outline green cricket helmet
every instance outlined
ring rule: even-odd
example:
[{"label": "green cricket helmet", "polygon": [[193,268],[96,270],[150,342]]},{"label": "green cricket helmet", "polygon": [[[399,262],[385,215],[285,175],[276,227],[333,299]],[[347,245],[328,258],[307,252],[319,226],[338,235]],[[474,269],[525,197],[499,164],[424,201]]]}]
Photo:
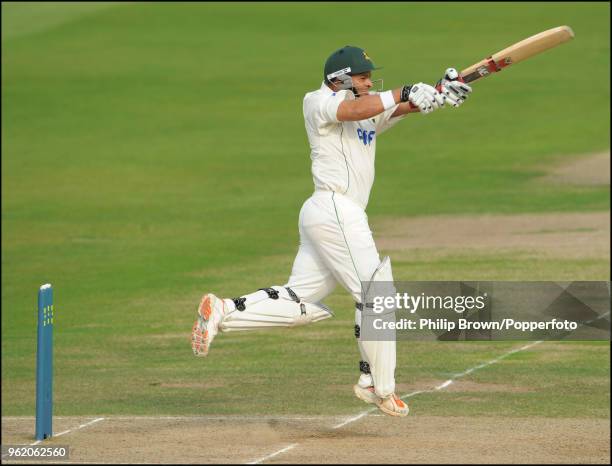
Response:
[{"label": "green cricket helmet", "polygon": [[381,67],[376,67],[364,49],[357,47],[348,45],[333,52],[328,58],[324,67],[324,81],[329,84],[332,79],[338,79],[343,85],[348,85],[350,81],[350,76],[362,73],[369,71],[381,69]]}]

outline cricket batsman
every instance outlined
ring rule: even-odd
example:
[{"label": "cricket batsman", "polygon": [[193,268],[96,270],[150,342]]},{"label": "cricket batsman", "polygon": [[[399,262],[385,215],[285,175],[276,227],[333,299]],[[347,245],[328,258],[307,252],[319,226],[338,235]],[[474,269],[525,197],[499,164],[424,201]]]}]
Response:
[{"label": "cricket batsman", "polygon": [[203,296],[197,310],[197,317],[192,330],[192,350],[196,356],[206,356],[217,333],[275,327],[288,327],[322,320],[331,317],[333,313],[321,302],[340,284],[351,294],[355,302],[355,332],[361,359],[359,363],[360,377],[354,388],[355,395],[367,403],[375,404],[384,413],[394,416],[407,416],[409,408],[395,393],[396,341],[363,341],[360,337],[361,313],[368,304],[362,302],[362,282],[394,282],[389,257],[380,259],[365,212],[374,179],[376,143],[378,136],[411,113],[428,114],[446,106],[459,107],[473,90],[459,79],[456,69],[448,68],[436,87],[421,82],[382,92],[373,92],[372,71],[378,69],[364,50],[354,46],[345,46],[333,52],[325,62],[321,88],[304,95],[303,112],[311,153],[314,194],[304,202],[299,215],[300,244],[288,282],[282,286],[272,286],[232,299],[222,299],[210,293]]}]

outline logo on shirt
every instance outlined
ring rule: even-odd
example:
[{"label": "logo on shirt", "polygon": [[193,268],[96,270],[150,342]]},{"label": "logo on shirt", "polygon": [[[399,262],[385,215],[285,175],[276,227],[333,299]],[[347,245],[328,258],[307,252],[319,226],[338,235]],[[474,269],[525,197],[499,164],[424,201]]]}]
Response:
[{"label": "logo on shirt", "polygon": [[375,136],[375,131],[371,131],[363,130],[360,128],[358,128],[357,131],[358,138],[365,144],[363,145],[370,145]]}]

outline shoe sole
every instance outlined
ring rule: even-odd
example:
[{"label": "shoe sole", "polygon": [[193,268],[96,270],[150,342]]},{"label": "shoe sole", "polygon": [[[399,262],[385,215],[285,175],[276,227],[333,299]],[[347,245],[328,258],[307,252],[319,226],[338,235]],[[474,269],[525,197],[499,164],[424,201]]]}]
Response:
[{"label": "shoe sole", "polygon": [[212,295],[208,294],[202,297],[202,299],[198,309],[198,313],[203,317],[205,321],[208,321],[212,312]]},{"label": "shoe sole", "polygon": [[207,329],[203,334],[201,330],[201,325],[205,325],[200,323],[200,317],[194,324],[192,331],[192,350],[195,356],[200,357],[205,357],[208,353],[208,333]]},{"label": "shoe sole", "polygon": [[384,413],[390,416],[399,417],[406,417],[409,413],[409,411],[408,406],[406,412],[400,412],[388,409],[381,402],[378,406],[379,409]]},{"label": "shoe sole", "polygon": [[382,404],[382,399],[376,396],[376,398],[369,398],[365,395],[358,389],[358,385],[354,385],[354,391],[355,395],[361,400],[369,404],[374,404],[384,413],[390,416],[399,417],[406,417],[409,413],[409,409],[406,413],[390,410],[383,405]]},{"label": "shoe sole", "polygon": [[203,357],[207,356],[209,348],[208,335],[208,330],[205,330],[202,334],[202,328],[204,328],[210,318],[212,311],[212,299],[210,294],[204,295],[198,308],[198,317],[195,322],[192,329],[192,350],[195,356],[199,357]]},{"label": "shoe sole", "polygon": [[397,417],[404,417],[408,416],[409,412],[403,413],[389,410],[381,406],[378,406],[381,411],[387,415]]},{"label": "shoe sole", "polygon": [[358,386],[356,384],[353,388],[355,394],[357,398],[369,404],[374,404],[378,405],[378,396],[376,399],[370,398],[368,398],[365,394],[364,396],[360,390],[358,390]]}]

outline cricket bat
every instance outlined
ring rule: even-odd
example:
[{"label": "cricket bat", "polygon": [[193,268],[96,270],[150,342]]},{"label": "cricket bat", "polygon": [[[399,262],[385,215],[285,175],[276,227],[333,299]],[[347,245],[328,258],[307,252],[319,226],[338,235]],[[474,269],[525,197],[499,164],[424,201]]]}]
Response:
[{"label": "cricket bat", "polygon": [[[512,45],[470,66],[462,71],[457,79],[468,84],[495,73],[500,71],[509,66],[541,53],[568,41],[574,37],[574,31],[568,26],[561,26],[538,33]],[[416,108],[411,102],[410,108]]]},{"label": "cricket bat", "polygon": [[507,67],[548,50],[574,38],[574,31],[568,26],[562,26],[553,28],[527,38],[508,47],[472,65],[461,72],[460,76],[464,82],[469,83],[488,76],[493,73],[498,72]]}]

